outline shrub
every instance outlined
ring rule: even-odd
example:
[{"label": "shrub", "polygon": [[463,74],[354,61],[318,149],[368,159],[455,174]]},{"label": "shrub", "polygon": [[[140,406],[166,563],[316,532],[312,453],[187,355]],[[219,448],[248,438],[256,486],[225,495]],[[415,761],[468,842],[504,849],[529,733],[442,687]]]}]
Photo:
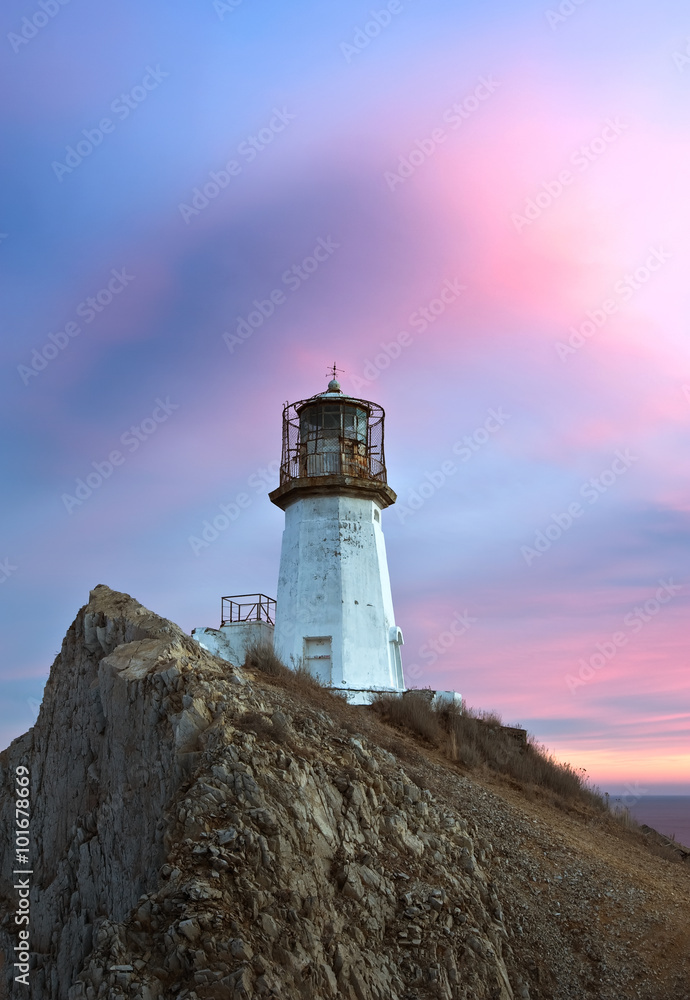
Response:
[{"label": "shrub", "polygon": [[444,731],[437,714],[430,706],[429,702],[422,696],[409,695],[405,698],[382,694],[375,697],[370,707],[386,721],[397,728],[404,729],[421,736],[430,742],[438,745],[443,741]]},{"label": "shrub", "polygon": [[294,686],[300,689],[309,691],[320,690],[327,690],[318,678],[312,674],[300,663],[296,669],[290,672],[294,681]]},{"label": "shrub", "polygon": [[284,678],[291,673],[275,653],[271,644],[267,642],[254,642],[247,647],[244,664],[245,668],[258,670],[270,676]]}]

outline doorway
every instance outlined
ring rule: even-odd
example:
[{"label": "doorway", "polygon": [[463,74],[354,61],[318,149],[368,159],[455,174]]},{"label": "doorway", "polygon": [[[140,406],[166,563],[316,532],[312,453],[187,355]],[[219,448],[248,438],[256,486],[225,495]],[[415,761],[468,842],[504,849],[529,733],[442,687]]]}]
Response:
[{"label": "doorway", "polygon": [[322,636],[318,637],[304,637],[304,664],[307,671],[323,685],[329,686],[332,681],[332,636]]}]

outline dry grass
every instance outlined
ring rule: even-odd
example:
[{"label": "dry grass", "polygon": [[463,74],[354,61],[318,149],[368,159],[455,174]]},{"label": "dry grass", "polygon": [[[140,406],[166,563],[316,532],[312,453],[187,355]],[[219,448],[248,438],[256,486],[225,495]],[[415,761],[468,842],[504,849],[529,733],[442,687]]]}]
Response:
[{"label": "dry grass", "polygon": [[372,703],[371,708],[381,716],[385,721],[399,729],[406,730],[420,736],[437,746],[441,744],[444,734],[438,715],[423,697],[407,697],[403,698],[387,695],[379,695]]},{"label": "dry grass", "polygon": [[403,698],[385,695],[378,697],[371,706],[388,724],[421,737],[439,749],[451,760],[471,769],[484,766],[500,774],[507,775],[522,786],[535,786],[549,791],[566,801],[582,801],[603,811],[606,807],[602,796],[589,786],[584,772],[559,762],[530,736],[524,745],[502,723],[500,716],[492,712],[478,712],[466,707],[443,705],[436,709],[421,695]]},{"label": "dry grass", "polygon": [[332,714],[335,712],[341,715],[347,707],[346,699],[336,692],[332,692],[321,684],[319,680],[301,666],[295,670],[289,669],[278,657],[269,643],[257,643],[248,647],[243,668],[261,672],[289,692],[300,696],[314,707],[325,709]]},{"label": "dry grass", "polygon": [[270,676],[284,678],[291,673],[274,652],[272,644],[265,642],[255,642],[248,646],[245,657],[244,668],[258,670]]}]

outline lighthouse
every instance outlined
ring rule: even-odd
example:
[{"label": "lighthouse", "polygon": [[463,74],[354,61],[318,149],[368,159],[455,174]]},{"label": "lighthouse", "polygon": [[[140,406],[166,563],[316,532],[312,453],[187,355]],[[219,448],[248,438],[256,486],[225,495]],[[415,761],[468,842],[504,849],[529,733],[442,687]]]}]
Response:
[{"label": "lighthouse", "polygon": [[283,407],[280,485],[269,494],[270,500],[285,512],[276,607],[274,646],[277,655],[291,668],[303,667],[328,687],[343,691],[351,703],[367,703],[377,691],[403,692],[404,686],[401,657],[402,633],[395,620],[382,526],[382,512],[396,501],[396,495],[388,485],[384,453],[384,411],[378,404],[343,394],[335,371],[326,391]]}]

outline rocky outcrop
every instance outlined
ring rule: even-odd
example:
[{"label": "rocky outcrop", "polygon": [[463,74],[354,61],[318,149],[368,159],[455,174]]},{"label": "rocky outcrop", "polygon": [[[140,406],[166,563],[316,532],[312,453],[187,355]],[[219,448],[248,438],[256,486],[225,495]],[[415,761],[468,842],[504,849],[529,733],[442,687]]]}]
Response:
[{"label": "rocky outcrop", "polygon": [[[0,756],[2,788],[10,790],[17,764],[28,766],[31,776],[31,859],[33,874],[31,945],[39,965],[32,974],[32,997],[64,997],[92,944],[93,932],[104,919],[123,920],[141,894],[154,883],[166,853],[166,812],[181,782],[194,766],[195,755],[188,749],[212,720],[208,702],[202,695],[191,701],[185,694],[187,680],[203,667],[207,677],[230,677],[176,626],[145,610],[127,595],[115,594],[102,585],[92,592],[90,604],[81,610],[66,636],[50,675],[36,726]],[[14,802],[4,796],[0,813],[0,836],[3,846],[14,843]],[[14,908],[10,865],[2,864],[1,897]],[[4,924],[4,954],[11,954]]]},{"label": "rocky outcrop", "polygon": [[[615,857],[605,858],[595,847],[602,832],[586,834],[592,819],[546,822],[542,814],[493,793],[419,747],[392,734],[365,708],[353,708],[334,696],[252,674],[213,657],[171,623],[148,612],[130,598],[98,586],[70,629],[52,671],[37,725],[0,756],[4,790],[19,763],[31,768],[33,883],[31,937],[34,965],[27,995],[37,1000],[254,998],[379,1000],[629,997],[670,1000],[686,996],[676,966],[658,980],[640,942],[654,940],[662,925],[680,941],[682,924],[669,928],[667,902],[643,882],[626,880]],[[14,944],[12,881],[2,865],[2,946],[9,955]],[[4,793],[0,813],[2,843],[12,842],[14,802]],[[673,865],[650,858],[657,887]]]}]

